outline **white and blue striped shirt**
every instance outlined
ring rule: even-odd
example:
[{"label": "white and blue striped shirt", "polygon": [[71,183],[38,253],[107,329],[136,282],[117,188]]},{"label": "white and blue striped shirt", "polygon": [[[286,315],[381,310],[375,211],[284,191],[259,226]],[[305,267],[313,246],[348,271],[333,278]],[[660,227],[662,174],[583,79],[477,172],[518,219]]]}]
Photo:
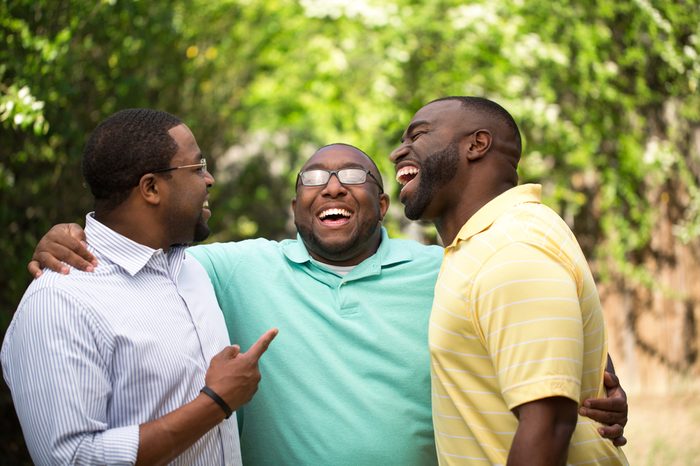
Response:
[{"label": "white and blue striped shirt", "polygon": [[[34,462],[38,464],[134,464],[139,444],[139,425],[158,418],[195,399],[204,383],[205,373],[212,357],[229,344],[225,323],[206,273],[196,260],[186,256],[183,247],[171,248],[168,253],[138,244],[101,224],[88,214],[85,229],[90,249],[100,263],[92,274],[72,269],[68,276],[47,271],[28,288],[6,333],[1,355],[4,377],[10,389],[26,442]],[[241,465],[239,441],[235,416],[209,431],[172,464],[193,465]]]}]

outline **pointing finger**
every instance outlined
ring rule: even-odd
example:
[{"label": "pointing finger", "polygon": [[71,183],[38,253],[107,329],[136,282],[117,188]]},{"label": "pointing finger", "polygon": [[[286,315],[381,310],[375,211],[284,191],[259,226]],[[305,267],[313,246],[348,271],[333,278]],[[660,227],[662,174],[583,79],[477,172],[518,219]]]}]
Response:
[{"label": "pointing finger", "polygon": [[246,353],[248,355],[256,361],[259,360],[263,353],[265,352],[272,341],[278,333],[278,329],[274,328],[269,330],[262,335],[257,342],[252,345]]}]

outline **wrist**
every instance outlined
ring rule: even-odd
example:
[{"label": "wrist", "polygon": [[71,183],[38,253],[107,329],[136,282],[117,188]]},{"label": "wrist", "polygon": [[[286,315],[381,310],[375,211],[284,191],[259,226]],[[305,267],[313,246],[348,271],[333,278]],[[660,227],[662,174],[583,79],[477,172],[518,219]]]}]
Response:
[{"label": "wrist", "polygon": [[225,414],[225,419],[228,419],[233,413],[233,411],[225,400],[218,395],[214,390],[205,385],[200,391],[200,393],[204,394],[218,405]]}]

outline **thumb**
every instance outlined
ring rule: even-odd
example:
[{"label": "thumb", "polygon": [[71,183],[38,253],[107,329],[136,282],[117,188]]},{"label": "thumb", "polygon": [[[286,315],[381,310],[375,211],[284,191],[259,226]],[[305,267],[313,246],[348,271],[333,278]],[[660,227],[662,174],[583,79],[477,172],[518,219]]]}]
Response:
[{"label": "thumb", "polygon": [[222,359],[226,360],[233,359],[240,353],[240,345],[231,345],[226,347],[211,359]]},{"label": "thumb", "polygon": [[614,374],[610,372],[605,371],[604,374],[604,384],[607,389],[611,389],[619,387],[619,381],[618,377]]}]

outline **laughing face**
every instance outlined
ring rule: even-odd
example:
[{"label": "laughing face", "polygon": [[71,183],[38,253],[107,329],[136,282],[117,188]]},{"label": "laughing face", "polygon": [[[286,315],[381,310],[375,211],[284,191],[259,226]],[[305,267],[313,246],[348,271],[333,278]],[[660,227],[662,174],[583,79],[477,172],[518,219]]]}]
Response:
[{"label": "laughing face", "polygon": [[[297,195],[292,204],[296,226],[310,255],[316,260],[336,265],[355,265],[375,253],[381,239],[381,223],[389,204],[388,196],[382,192],[377,182],[368,174],[363,184],[342,184],[336,174],[332,174],[325,185],[315,186],[305,186],[299,181],[297,187]],[[303,167],[302,171],[315,169],[333,171],[349,168],[367,170],[377,179],[381,179],[377,169],[364,153],[353,147],[339,144],[324,147],[315,153]]]},{"label": "laughing face", "polygon": [[406,164],[397,170],[397,180],[402,187],[400,198],[405,206],[405,216],[413,221],[423,218],[432,218],[426,212],[437,192],[456,175],[459,161],[459,154],[457,144],[452,142],[444,149],[427,154],[419,169],[415,164]]},{"label": "laughing face", "polygon": [[417,112],[403,135],[401,145],[390,154],[391,161],[395,164],[397,181],[402,187],[399,197],[405,208],[405,214],[409,219],[416,220],[420,219],[431,220],[441,216],[443,197],[447,198],[445,186],[456,176],[460,160],[458,144],[455,140],[454,131],[449,123],[455,118],[460,118],[459,103],[454,101],[440,101],[427,105]]}]

